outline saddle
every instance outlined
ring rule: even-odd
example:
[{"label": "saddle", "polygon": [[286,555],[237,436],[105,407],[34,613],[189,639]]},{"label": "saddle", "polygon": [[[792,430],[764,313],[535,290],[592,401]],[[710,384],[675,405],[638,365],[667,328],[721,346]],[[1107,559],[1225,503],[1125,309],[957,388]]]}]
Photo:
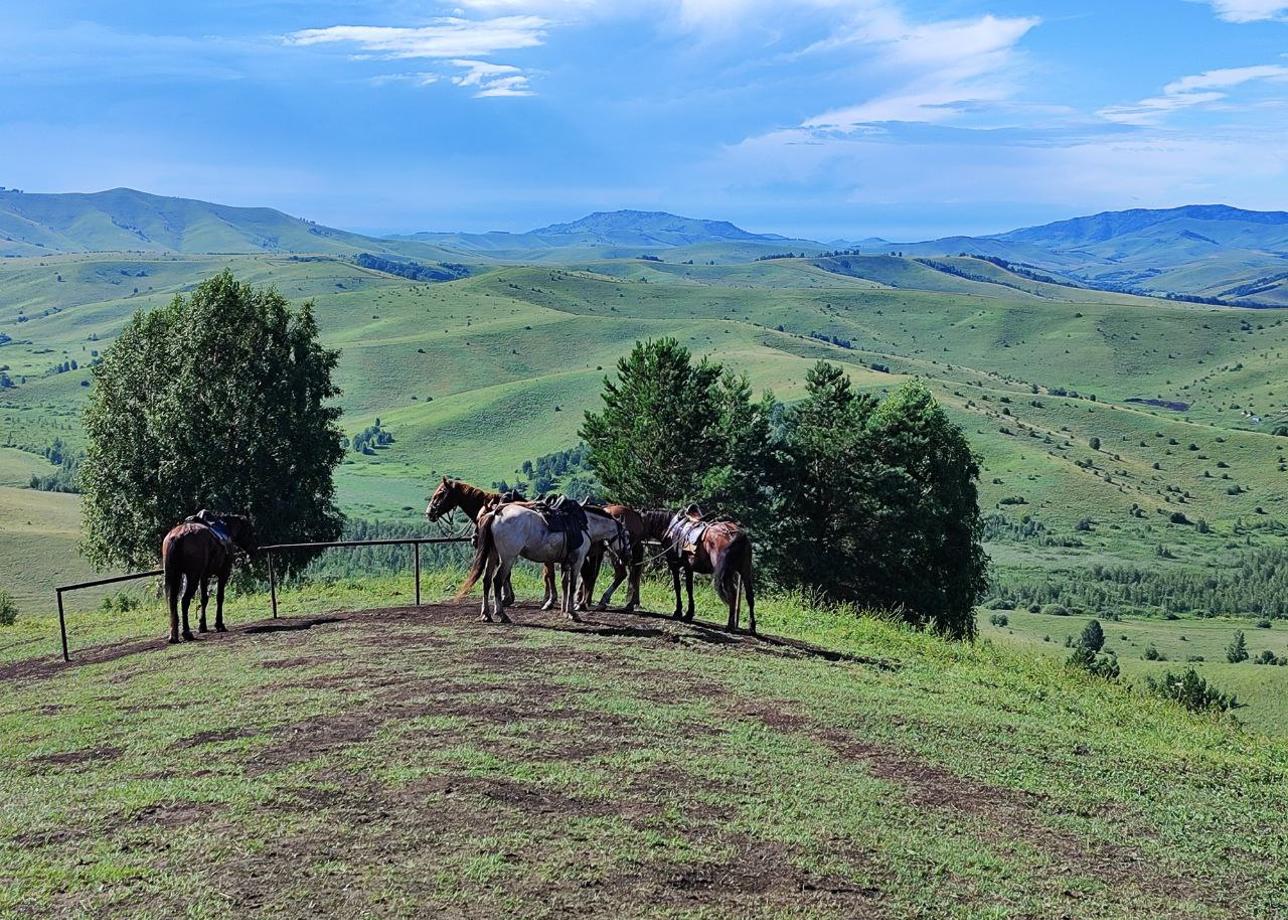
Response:
[{"label": "saddle", "polygon": [[185,518],[185,523],[195,523],[206,527],[215,537],[227,552],[231,554],[236,554],[238,548],[227,531],[225,522],[208,510],[203,509],[198,512]]},{"label": "saddle", "polygon": [[580,504],[564,495],[544,498],[533,504],[533,509],[541,515],[550,533],[561,533],[565,534],[567,548],[570,553],[575,551],[580,547],[582,539],[588,532],[588,523],[585,509]]},{"label": "saddle", "polygon": [[668,540],[682,553],[694,553],[712,524],[685,513],[677,513],[668,528],[666,535]]}]

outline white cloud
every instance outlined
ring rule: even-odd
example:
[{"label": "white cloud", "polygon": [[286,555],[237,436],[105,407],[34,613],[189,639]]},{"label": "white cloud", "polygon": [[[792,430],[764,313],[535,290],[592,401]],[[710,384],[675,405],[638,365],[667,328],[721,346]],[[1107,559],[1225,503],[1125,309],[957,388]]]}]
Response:
[{"label": "white cloud", "polygon": [[527,96],[533,94],[529,86],[528,78],[518,67],[475,60],[456,59],[450,62],[454,66],[465,69],[465,73],[452,77],[452,82],[457,86],[478,88],[477,97]]},{"label": "white cloud", "polygon": [[1156,125],[1175,111],[1222,102],[1229,97],[1225,90],[1259,81],[1288,81],[1288,65],[1256,65],[1245,67],[1218,69],[1180,78],[1166,85],[1161,95],[1143,99],[1131,104],[1107,107],[1098,112],[1102,117],[1113,122],[1126,125]]},{"label": "white cloud", "polygon": [[802,128],[852,130],[863,125],[886,122],[942,122],[969,110],[1008,99],[1015,90],[1007,74],[1016,60],[1016,45],[1040,21],[1034,18],[1000,18],[989,15],[970,20],[951,20],[922,24],[909,24],[893,9],[886,9],[824,43],[829,49],[851,45],[869,48],[876,56],[878,65],[903,77],[898,88],[854,105],[831,110],[804,120]]},{"label": "white cloud", "polygon": [[[481,20],[442,18],[427,26],[415,27],[339,26],[298,31],[285,37],[288,44],[300,46],[339,44],[356,46],[362,59],[373,57],[387,60],[442,59],[466,72],[450,79],[456,86],[477,88],[476,97],[533,96],[528,77],[518,66],[476,60],[494,53],[534,47],[544,43],[549,20],[531,15],[511,15]],[[425,86],[438,82],[442,75],[430,72],[379,75],[370,80],[371,84],[408,83]]]},{"label": "white cloud", "polygon": [[1288,13],[1288,3],[1283,0],[1206,0],[1213,8],[1217,16],[1223,20],[1234,23],[1246,23],[1258,21],[1283,19]]},{"label": "white cloud", "polygon": [[501,51],[536,47],[544,42],[548,20],[535,16],[505,16],[484,20],[444,18],[422,27],[337,26],[300,30],[285,37],[288,44],[303,46],[327,44],[352,44],[367,53],[388,59],[449,58],[485,56]]}]

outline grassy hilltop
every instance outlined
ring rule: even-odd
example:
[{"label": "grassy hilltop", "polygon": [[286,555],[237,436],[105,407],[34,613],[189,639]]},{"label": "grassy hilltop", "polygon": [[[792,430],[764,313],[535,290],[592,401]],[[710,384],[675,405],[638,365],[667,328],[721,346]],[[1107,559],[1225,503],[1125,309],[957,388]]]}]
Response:
[{"label": "grassy hilltop", "polygon": [[[647,616],[593,615],[581,626],[527,610],[509,628],[478,624],[470,605],[344,612],[407,597],[407,579],[288,591],[282,621],[264,621],[265,598],[243,596],[233,604],[231,633],[183,646],[111,637],[148,635],[156,610],[73,618],[79,636],[110,644],[78,650],[73,666],[30,660],[34,648],[0,651],[0,727],[8,741],[0,755],[8,806],[0,823],[0,913],[237,916],[313,913],[408,917],[433,910],[461,916],[856,917],[1283,917],[1288,843],[1283,830],[1288,748],[991,642],[963,646],[848,613],[811,612],[790,596],[765,599],[763,629],[784,639],[758,640]],[[700,616],[715,617],[714,600],[704,591]],[[428,585],[431,599],[449,587],[444,577]],[[33,621],[16,635],[36,642]],[[665,603],[650,586],[645,606]]]}]

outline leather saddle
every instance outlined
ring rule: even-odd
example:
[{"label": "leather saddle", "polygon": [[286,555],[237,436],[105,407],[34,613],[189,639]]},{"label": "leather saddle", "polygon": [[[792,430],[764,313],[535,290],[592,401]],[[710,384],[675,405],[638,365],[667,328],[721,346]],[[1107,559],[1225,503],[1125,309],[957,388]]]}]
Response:
[{"label": "leather saddle", "polygon": [[588,531],[588,523],[585,509],[580,504],[566,496],[561,495],[550,498],[545,498],[534,504],[534,508],[542,517],[551,533],[565,533],[567,549],[570,553],[577,550]]}]

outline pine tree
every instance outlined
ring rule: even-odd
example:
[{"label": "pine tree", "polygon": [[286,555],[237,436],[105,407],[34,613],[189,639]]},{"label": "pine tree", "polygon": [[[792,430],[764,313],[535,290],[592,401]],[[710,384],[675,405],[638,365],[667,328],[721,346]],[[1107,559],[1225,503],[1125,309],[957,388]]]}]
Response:
[{"label": "pine tree", "polygon": [[1241,663],[1249,658],[1244,634],[1240,629],[1234,633],[1232,640],[1228,646],[1226,651],[1227,659],[1230,663]]}]

